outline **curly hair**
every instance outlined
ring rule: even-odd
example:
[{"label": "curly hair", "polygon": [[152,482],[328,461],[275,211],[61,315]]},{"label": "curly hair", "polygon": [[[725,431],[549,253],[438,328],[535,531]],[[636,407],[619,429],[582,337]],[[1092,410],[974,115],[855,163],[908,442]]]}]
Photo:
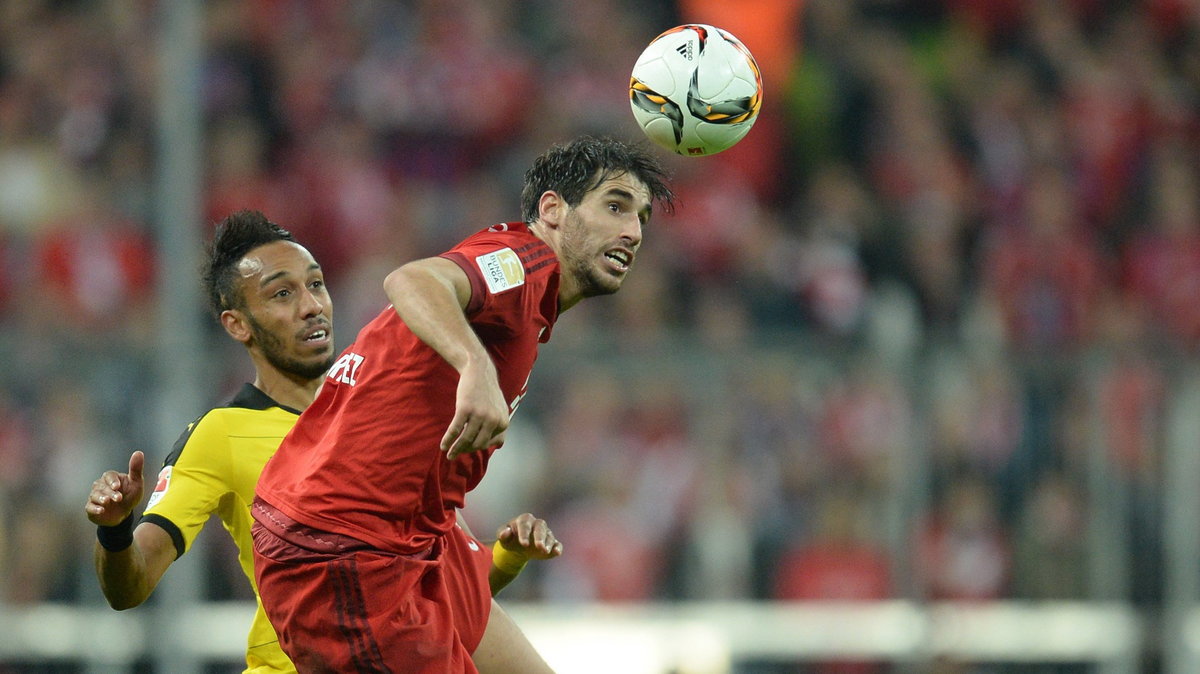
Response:
[{"label": "curly hair", "polygon": [[667,172],[657,159],[640,145],[629,144],[609,137],[583,136],[565,145],[556,145],[535,159],[533,164],[525,173],[521,199],[522,218],[527,222],[533,222],[538,216],[538,200],[545,191],[556,191],[572,207],[577,206],[589,192],[610,178],[630,173],[648,187],[652,202],[660,203],[668,213],[674,207],[675,195],[667,184]]},{"label": "curly hair", "polygon": [[210,310],[218,317],[225,310],[245,307],[245,299],[238,290],[238,278],[237,265],[250,251],[260,246],[277,241],[297,242],[291,232],[268,220],[263,213],[253,210],[241,210],[227,216],[218,224],[213,240],[207,248],[202,278]]}]

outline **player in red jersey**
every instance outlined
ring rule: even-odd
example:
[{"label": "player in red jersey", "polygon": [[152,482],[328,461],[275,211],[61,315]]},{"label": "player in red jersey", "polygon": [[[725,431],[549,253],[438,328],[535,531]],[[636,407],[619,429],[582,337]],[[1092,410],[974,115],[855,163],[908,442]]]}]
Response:
[{"label": "player in red jersey", "polygon": [[[497,224],[475,234],[442,255],[411,262],[390,273],[383,286],[392,305],[368,324],[335,362],[320,393],[262,473],[253,507],[256,575],[266,612],[300,671],[361,672],[549,672],[540,657],[506,661],[497,656],[499,643],[523,636],[506,621],[489,621],[488,580],[484,566],[461,560],[463,535],[454,516],[481,477],[526,389],[539,344],[548,340],[558,315],[585,298],[617,292],[633,262],[655,202],[670,207],[673,197],[659,162],[639,148],[610,139],[585,137],[545,152],[526,173],[521,199],[523,222]],[[498,545],[496,566],[507,566],[506,552]]]},{"label": "player in red jersey", "polygon": [[[251,503],[260,470],[301,413],[313,400],[337,354],[333,347],[333,308],[319,263],[291,234],[256,211],[239,211],[221,221],[208,252],[204,278],[211,309],[231,337],[244,344],[257,376],[228,403],[211,410],[189,426],[167,460],[140,524],[132,515],[144,492],[143,452],[133,452],[127,472],[107,471],[93,483],[85,508],[89,520],[98,525],[95,555],[96,571],[104,596],[115,609],[132,608],[147,600],[171,564],[189,549],[207,520],[216,514],[237,544],[242,570],[252,579]],[[492,592],[497,592],[519,573],[526,559],[554,557],[562,548],[545,522],[526,512],[511,519],[497,534],[503,552],[496,559],[500,566],[492,567],[492,552],[466,536],[447,554],[488,569]],[[261,608],[256,611],[248,637],[246,673],[296,672],[279,646],[274,632]],[[503,643],[500,651],[508,658],[536,657],[536,653],[506,616],[498,614],[495,631],[517,634]]]}]

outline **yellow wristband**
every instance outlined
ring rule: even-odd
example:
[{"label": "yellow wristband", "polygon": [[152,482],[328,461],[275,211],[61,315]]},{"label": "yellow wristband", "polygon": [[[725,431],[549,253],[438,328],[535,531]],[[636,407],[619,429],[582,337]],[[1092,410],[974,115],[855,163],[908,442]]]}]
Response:
[{"label": "yellow wristband", "polygon": [[514,576],[520,574],[528,560],[505,548],[498,539],[493,546],[493,558],[492,562],[495,567],[506,574]]}]

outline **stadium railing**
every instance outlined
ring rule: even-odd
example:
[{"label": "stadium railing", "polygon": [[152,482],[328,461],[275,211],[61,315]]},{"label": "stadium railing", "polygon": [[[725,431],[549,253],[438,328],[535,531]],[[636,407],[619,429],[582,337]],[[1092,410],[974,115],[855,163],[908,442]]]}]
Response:
[{"label": "stadium railing", "polygon": [[[900,601],[834,604],[738,602],[691,602],[664,604],[514,604],[505,606],[552,665],[562,674],[618,671],[630,674],[725,674],[741,663],[853,660],[916,665],[942,660],[985,663],[1092,663],[1103,674],[1135,673],[1147,638],[1145,622],[1131,606],[1117,603],[943,603],[926,605]],[[156,606],[120,613],[107,609],[48,604],[0,607],[0,663],[75,662],[129,668],[148,658],[152,634],[177,640],[170,646],[203,661],[235,663],[241,658],[252,605],[242,602],[209,602],[167,612]],[[1200,611],[1190,616],[1185,634],[1200,635]],[[1200,638],[1192,638],[1189,650],[1200,651]]]}]

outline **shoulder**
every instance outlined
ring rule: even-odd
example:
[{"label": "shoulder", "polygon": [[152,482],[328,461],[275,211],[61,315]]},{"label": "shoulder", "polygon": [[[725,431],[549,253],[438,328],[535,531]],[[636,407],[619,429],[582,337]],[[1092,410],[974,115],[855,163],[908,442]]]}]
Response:
[{"label": "shoulder", "polygon": [[500,223],[475,234],[441,256],[455,261],[470,275],[482,275],[493,292],[519,285],[525,280],[525,276],[557,262],[557,257],[546,243],[532,233],[524,223]]},{"label": "shoulder", "polygon": [[201,453],[210,453],[214,446],[227,444],[229,434],[227,430],[227,416],[224,412],[225,408],[213,408],[188,424],[176,441],[164,462],[164,466],[176,465],[183,457],[186,452],[188,458],[192,459]]},{"label": "shoulder", "polygon": [[526,250],[547,246],[544,242],[532,233],[526,224],[521,222],[511,222],[509,223],[499,223],[479,231],[463,240],[450,251],[479,250],[509,248],[515,250],[521,249]]},{"label": "shoulder", "polygon": [[281,425],[289,427],[299,415],[299,411],[284,407],[250,384],[246,384],[240,391],[224,404],[212,408],[188,424],[177,440],[163,465],[176,465],[186,452],[189,460],[204,457],[209,457],[228,448],[231,437],[262,432],[276,419]]},{"label": "shoulder", "polygon": [[440,256],[456,263],[466,274],[471,286],[471,299],[467,306],[467,315],[474,315],[487,306],[491,297],[518,290],[517,296],[529,291],[542,292],[546,284],[544,280],[556,269],[557,258],[550,247],[530,231],[525,223],[499,223],[474,234]]},{"label": "shoulder", "polygon": [[297,416],[301,414],[299,410],[290,408],[279,403],[252,384],[246,383],[229,401],[213,410],[236,410],[266,412],[280,411]]}]

